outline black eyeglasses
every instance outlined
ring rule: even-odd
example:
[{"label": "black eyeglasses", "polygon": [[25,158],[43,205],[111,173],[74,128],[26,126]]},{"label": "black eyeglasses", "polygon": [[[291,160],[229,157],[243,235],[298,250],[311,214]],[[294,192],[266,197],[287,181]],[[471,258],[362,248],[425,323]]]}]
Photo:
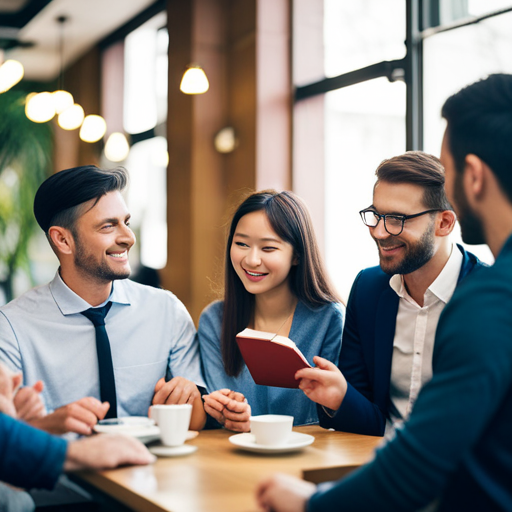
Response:
[{"label": "black eyeglasses", "polygon": [[401,234],[403,230],[405,220],[412,219],[429,213],[443,211],[442,209],[431,209],[412,215],[380,214],[370,207],[359,212],[360,215],[364,224],[369,227],[376,227],[381,219],[384,219],[384,226],[386,231],[393,236],[397,236]]}]

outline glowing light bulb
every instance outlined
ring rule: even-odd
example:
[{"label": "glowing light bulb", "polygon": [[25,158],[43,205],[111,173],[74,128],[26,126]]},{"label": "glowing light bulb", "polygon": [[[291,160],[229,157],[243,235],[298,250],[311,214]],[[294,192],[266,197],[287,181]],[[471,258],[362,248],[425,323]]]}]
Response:
[{"label": "glowing light bulb", "polygon": [[104,135],[106,131],[107,127],[105,120],[101,116],[97,115],[87,115],[84,120],[81,127],[79,136],[83,141],[91,143],[96,142],[101,139]]},{"label": "glowing light bulb", "polygon": [[128,141],[126,137],[123,133],[117,132],[113,132],[109,137],[105,146],[105,155],[107,159],[113,162],[119,162],[125,160],[129,154],[130,148]]},{"label": "glowing light bulb", "polygon": [[76,129],[81,126],[85,116],[83,108],[78,104],[74,104],[69,107],[58,115],[58,123],[60,127],[66,130],[72,130]]},{"label": "glowing light bulb", "polygon": [[56,113],[59,114],[74,104],[74,100],[72,95],[68,92],[63,90],[57,90],[52,93],[52,96],[54,103]]},{"label": "glowing light bulb", "polygon": [[203,69],[199,66],[190,66],[183,75],[180,86],[180,90],[186,94],[201,94],[206,92],[209,88],[209,83],[205,73]]},{"label": "glowing light bulb", "polygon": [[28,95],[26,100],[25,113],[30,120],[37,123],[43,123],[52,119],[55,115],[55,107],[51,93],[47,92],[43,92],[41,93]]},{"label": "glowing light bulb", "polygon": [[6,60],[0,67],[0,93],[6,92],[8,90],[16,84],[23,78],[24,74],[24,70],[23,65],[19,62],[15,60]]}]

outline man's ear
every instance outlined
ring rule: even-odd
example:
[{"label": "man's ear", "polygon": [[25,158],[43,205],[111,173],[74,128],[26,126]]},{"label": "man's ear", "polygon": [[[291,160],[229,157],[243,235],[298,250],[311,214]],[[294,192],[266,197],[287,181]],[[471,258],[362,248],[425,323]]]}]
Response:
[{"label": "man's ear", "polygon": [[59,226],[51,226],[48,232],[48,235],[53,245],[57,251],[63,254],[72,254],[74,247],[74,240],[70,230]]},{"label": "man's ear", "polygon": [[477,156],[473,154],[467,154],[465,160],[463,180],[464,191],[469,203],[471,204],[473,199],[477,199],[481,197],[485,189],[486,164]]},{"label": "man's ear", "polygon": [[453,231],[456,221],[456,215],[453,211],[449,210],[445,210],[437,214],[435,234],[437,236],[447,236]]}]

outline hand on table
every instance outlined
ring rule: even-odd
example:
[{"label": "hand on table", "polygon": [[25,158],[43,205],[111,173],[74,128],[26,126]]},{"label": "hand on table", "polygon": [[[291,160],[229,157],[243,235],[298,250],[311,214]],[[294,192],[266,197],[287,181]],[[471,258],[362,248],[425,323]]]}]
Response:
[{"label": "hand on table", "polygon": [[18,419],[28,422],[46,415],[46,410],[40,395],[44,387],[42,381],[38,381],[32,386],[27,386],[19,389],[14,398],[14,405],[16,409]]},{"label": "hand on table", "polygon": [[201,396],[196,384],[182,377],[173,377],[170,381],[166,382],[164,378],[160,379],[155,386],[152,404],[193,404],[195,400],[200,399]]},{"label": "hand on table", "polygon": [[29,421],[29,423],[33,426],[54,434],[63,434],[67,432],[73,432],[84,435],[88,435],[92,433],[92,429],[97,422],[104,418],[110,406],[108,402],[101,402],[95,398],[91,397],[86,397],[77,401],[59,408],[52,413],[42,417]]},{"label": "hand on table", "polygon": [[134,438],[128,436],[116,435],[97,435],[69,443],[68,446],[64,468],[67,471],[83,469],[111,469],[121,465],[145,465],[154,462],[156,459],[147,449],[144,445]]},{"label": "hand on table", "polygon": [[22,381],[22,374],[20,373],[15,374],[2,363],[0,363],[0,411],[12,417],[17,417],[16,409],[14,403],[14,396]]},{"label": "hand on table", "polygon": [[206,420],[206,415],[203,406],[201,395],[195,383],[182,377],[173,377],[170,381],[166,382],[164,378],[159,379],[155,386],[152,405],[163,404],[191,404],[193,408],[189,429],[193,430],[200,430],[204,427]]},{"label": "hand on table", "polygon": [[297,371],[295,375],[296,380],[300,379],[299,388],[313,401],[330,409],[335,410],[339,409],[347,391],[347,383],[345,378],[336,365],[324,358],[315,355],[313,360],[316,366],[315,368],[307,368]]},{"label": "hand on table", "polygon": [[205,407],[205,411],[227,429],[240,432],[250,432],[250,423],[251,409],[243,394],[227,389],[222,389],[213,392],[208,395],[203,396]]},{"label": "hand on table", "polygon": [[256,499],[259,507],[268,512],[305,512],[307,501],[316,490],[316,486],[313,484],[289,475],[281,474],[276,474],[270,478],[259,483],[256,492]]}]

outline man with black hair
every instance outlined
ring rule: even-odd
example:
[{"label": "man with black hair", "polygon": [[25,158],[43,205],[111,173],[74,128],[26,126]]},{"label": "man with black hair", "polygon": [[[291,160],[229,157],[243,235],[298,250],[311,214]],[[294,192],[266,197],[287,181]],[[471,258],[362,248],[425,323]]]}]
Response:
[{"label": "man with black hair", "polygon": [[460,285],[442,313],[436,334],[432,379],[420,393],[410,418],[403,428],[397,430],[396,437],[377,452],[374,460],[340,482],[319,487],[290,477],[277,476],[261,483],[257,492],[259,505],[275,512],[331,510],[356,511],[414,511],[437,500],[437,511],[512,511],[512,499],[512,299],[512,75],[496,74],[463,89],[446,101],[441,114],[448,121],[440,156],[446,171],[446,192],[460,219],[463,240],[473,243],[487,243],[496,259],[493,266],[477,270]]},{"label": "man with black hair", "polygon": [[51,414],[29,421],[33,425],[59,435],[69,431],[89,435],[99,419],[146,414],[151,403],[191,403],[193,407],[191,429],[201,429],[205,424],[205,415],[198,386],[203,386],[194,325],[184,305],[170,292],[137,284],[127,279],[130,274],[128,254],[136,239],[130,227],[130,215],[121,193],[129,177],[124,169],[102,170],[94,166],[83,166],[62,171],[50,177],[39,187],[34,202],[34,213],[60,263],[60,267],[51,283],[31,290],[0,309],[0,358],[14,371],[23,371],[25,384],[31,385],[41,379],[44,383],[43,398]]}]

